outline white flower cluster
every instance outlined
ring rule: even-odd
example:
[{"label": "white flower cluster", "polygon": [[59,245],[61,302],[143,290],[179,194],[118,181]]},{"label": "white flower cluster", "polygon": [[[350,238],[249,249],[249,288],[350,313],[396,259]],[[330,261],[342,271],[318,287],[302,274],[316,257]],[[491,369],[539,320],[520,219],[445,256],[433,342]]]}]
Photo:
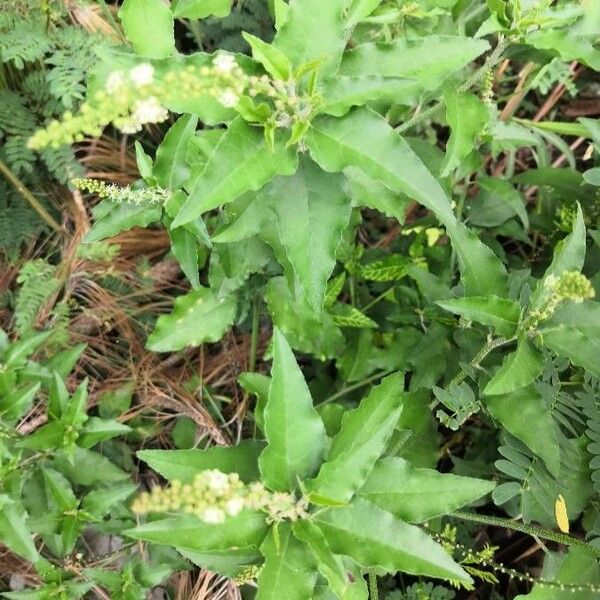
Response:
[{"label": "white flower cluster", "polygon": [[72,184],[78,189],[96,194],[101,198],[110,200],[116,203],[124,203],[137,205],[160,204],[164,204],[171,196],[171,190],[162,188],[149,188],[133,189],[129,187],[121,187],[114,184],[107,184],[100,180],[77,178],[72,180]]},{"label": "white flower cluster", "polygon": [[191,484],[184,484],[179,481],[173,481],[169,487],[164,488],[156,487],[149,493],[142,493],[134,502],[132,510],[139,514],[151,512],[182,512],[195,515],[204,522],[213,524],[222,523],[226,518],[235,516],[245,509],[257,509],[267,512],[267,522],[277,522],[285,520],[296,520],[306,514],[307,504],[305,500],[296,500],[290,493],[269,493],[259,481],[245,485],[236,473],[226,474],[216,470],[206,470],[197,474]]}]

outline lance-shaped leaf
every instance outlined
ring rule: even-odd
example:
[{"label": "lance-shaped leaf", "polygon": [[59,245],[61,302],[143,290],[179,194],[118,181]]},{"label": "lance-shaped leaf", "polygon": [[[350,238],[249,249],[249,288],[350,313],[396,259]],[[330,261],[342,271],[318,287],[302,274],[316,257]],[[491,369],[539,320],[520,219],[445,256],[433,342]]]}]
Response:
[{"label": "lance-shaped leaf", "polygon": [[403,104],[408,103],[417,98],[420,91],[418,83],[413,80],[404,78],[367,75],[361,76],[342,76],[336,75],[322,82],[321,90],[324,106],[320,109],[323,113],[342,117],[352,106],[362,106],[373,101],[383,102],[387,104]]},{"label": "lance-shaped leaf", "polygon": [[444,225],[458,255],[463,282],[468,296],[507,295],[507,273],[499,258],[457,219],[451,207],[449,199],[440,184],[404,140],[389,125],[382,116],[367,108],[354,108],[342,120],[324,116],[316,118],[306,138],[312,157],[326,171],[341,171],[350,166],[357,167],[370,177],[381,181],[392,190],[410,196],[432,211]]},{"label": "lance-shaped leaf", "polygon": [[376,386],[357,408],[345,414],[342,420],[341,429],[333,439],[329,453],[317,476],[308,486],[312,502],[319,503],[344,503],[350,500],[356,491],[363,485],[375,463],[384,451],[397,423],[402,407],[402,396],[404,389],[404,373],[398,373],[385,378],[380,385]]},{"label": "lance-shaped leaf", "polygon": [[258,546],[248,546],[239,548],[230,548],[226,550],[216,551],[212,551],[196,552],[178,547],[177,551],[196,565],[226,577],[233,578],[237,577],[245,566],[261,563],[262,559]]},{"label": "lance-shaped leaf", "polygon": [[137,54],[152,58],[164,58],[170,56],[175,49],[174,26],[173,16],[168,5],[161,0],[125,0],[119,11],[118,15],[122,22],[125,33],[128,39],[132,44]]},{"label": "lance-shaped leaf", "polygon": [[562,357],[569,359],[572,364],[582,367],[597,377],[600,377],[600,303],[592,301],[587,301],[583,303],[570,303],[558,309],[552,319],[540,327],[540,340],[543,345]]},{"label": "lance-shaped leaf", "polygon": [[402,519],[412,523],[419,523],[448,513],[462,506],[469,504],[490,492],[496,486],[493,482],[450,474],[443,474],[433,469],[413,467],[409,462],[401,458],[387,457],[377,462],[365,483],[358,493],[360,497],[364,498]]},{"label": "lance-shaped leaf", "polygon": [[451,129],[451,134],[446,147],[446,156],[441,176],[447,176],[455,169],[460,166],[463,161],[474,149],[476,140],[485,129],[489,116],[486,106],[478,97],[470,93],[459,93],[451,88],[445,95],[446,117]]},{"label": "lance-shaped leaf", "polygon": [[26,516],[13,501],[7,495],[0,495],[0,538],[5,545],[11,550],[28,561],[34,563],[40,559],[38,552],[33,541],[32,535],[27,526],[26,521]]},{"label": "lance-shaped leaf", "polygon": [[171,243],[171,250],[178,262],[182,271],[190,282],[193,289],[198,290],[201,286],[199,277],[198,260],[198,242],[195,235],[184,226],[169,230],[169,236]]},{"label": "lance-shaped leaf", "polygon": [[292,529],[290,523],[282,523],[276,528],[272,528],[261,547],[261,552],[266,559],[258,577],[258,589],[256,600],[306,600],[313,597],[313,591],[318,573],[316,567],[316,562],[306,545],[292,534]]},{"label": "lance-shaped leaf", "polygon": [[292,67],[290,62],[286,55],[273,45],[268,44],[259,38],[243,31],[242,35],[251,48],[253,58],[262,64],[266,71],[274,78],[284,80],[288,80],[292,73]]},{"label": "lance-shaped leaf", "polygon": [[237,303],[235,297],[231,296],[217,298],[210,289],[200,288],[176,299],[172,314],[161,316],[158,320],[154,331],[148,338],[147,346],[150,350],[158,352],[176,351],[188,346],[198,346],[205,342],[217,342],[234,321]]},{"label": "lance-shaped leaf", "polygon": [[323,171],[312,161],[307,160],[302,162],[296,174],[290,178],[279,177],[269,187],[269,195],[272,199],[277,221],[277,227],[280,241],[309,302],[317,311],[323,307],[327,282],[335,266],[335,253],[341,241],[343,231],[349,223],[351,212],[350,200],[343,189],[344,177],[340,174],[330,174]]},{"label": "lance-shaped leaf", "polygon": [[293,527],[293,533],[299,539],[305,542],[316,559],[319,572],[326,578],[332,591],[339,600],[367,600],[368,595],[364,578],[355,578],[349,575],[341,559],[332,552],[322,531],[309,520],[305,519],[294,522]]},{"label": "lance-shaped leaf", "polygon": [[489,296],[485,297],[467,297],[442,301],[438,301],[437,304],[446,310],[464,317],[469,320],[493,327],[497,334],[509,338],[514,335],[520,316],[520,305],[513,301],[495,296]]},{"label": "lance-shaped leaf", "polygon": [[291,0],[285,23],[279,30],[272,44],[283,53],[290,60],[295,68],[312,61],[320,61],[319,70],[320,76],[325,76],[334,72],[338,66],[345,48],[349,33],[344,22],[343,13],[348,4],[348,0],[329,0],[325,3],[321,0]]},{"label": "lance-shaped leaf", "polygon": [[162,209],[160,205],[140,205],[124,203],[116,203],[108,199],[106,199],[96,206],[92,211],[95,218],[95,222],[90,230],[83,239],[83,243],[94,243],[114,236],[123,231],[126,231],[136,226],[143,227],[147,227],[148,225],[161,219]]},{"label": "lance-shaped leaf", "polygon": [[560,450],[557,427],[546,403],[535,388],[530,386],[516,390],[508,395],[490,396],[485,403],[487,408],[494,418],[498,420],[505,429],[515,437],[520,440],[533,452],[542,459],[550,472],[557,478],[560,472]]},{"label": "lance-shaped leaf", "polygon": [[171,127],[156,151],[156,160],[153,169],[153,174],[157,182],[161,187],[176,190],[186,181],[190,174],[190,169],[187,160],[189,146],[194,136],[198,121],[197,117],[193,115],[182,115]]},{"label": "lance-shaped leaf", "polygon": [[324,426],[319,415],[314,408],[310,392],[290,347],[282,333],[276,328],[273,334],[273,357],[272,380],[269,392],[269,397],[264,413],[264,426],[266,439],[268,444],[260,456],[259,463],[263,481],[273,490],[292,490],[296,488],[298,481],[314,474],[324,454],[327,439]]},{"label": "lance-shaped leaf", "polygon": [[257,511],[244,510],[236,516],[227,518],[223,523],[213,524],[205,523],[195,516],[191,515],[185,515],[153,521],[125,531],[122,534],[135,539],[181,548],[195,552],[213,551],[252,546],[259,546],[268,530],[263,512]]},{"label": "lance-shaped leaf", "polygon": [[205,450],[197,449],[175,450],[142,450],[137,452],[137,456],[169,481],[178,480],[184,483],[191,483],[197,473],[207,469],[217,469],[225,473],[238,473],[243,481],[251,482],[259,479],[258,462],[258,456],[264,445],[261,441],[247,440],[233,447],[213,447]]},{"label": "lance-shaped leaf", "polygon": [[485,40],[456,36],[433,35],[413,39],[399,38],[390,43],[369,43],[361,44],[344,55],[339,72],[343,76],[365,76],[402,77],[416,80],[420,85],[420,91],[434,90],[452,73],[464,67],[488,49],[489,45]]},{"label": "lance-shaped leaf", "polygon": [[484,392],[485,395],[507,394],[515,390],[530,385],[541,374],[544,368],[544,359],[542,355],[533,345],[528,339],[524,338],[519,341],[516,351],[510,354],[505,357],[502,365],[485,387]]},{"label": "lance-shaped leaf", "polygon": [[389,572],[401,571],[416,575],[459,580],[470,583],[472,579],[443,549],[418,527],[396,518],[390,513],[363,499],[354,499],[351,504],[319,513],[314,520],[321,529],[334,553],[350,556],[365,568],[381,568]]},{"label": "lance-shaped leaf", "polygon": [[292,175],[297,167],[297,157],[294,149],[286,148],[283,138],[276,136],[274,151],[267,146],[261,127],[252,127],[239,116],[221,138],[200,176],[195,179],[189,197],[180,210],[172,226],[177,227],[193,220],[204,212],[233,201],[244,193],[260,189],[277,174]]}]

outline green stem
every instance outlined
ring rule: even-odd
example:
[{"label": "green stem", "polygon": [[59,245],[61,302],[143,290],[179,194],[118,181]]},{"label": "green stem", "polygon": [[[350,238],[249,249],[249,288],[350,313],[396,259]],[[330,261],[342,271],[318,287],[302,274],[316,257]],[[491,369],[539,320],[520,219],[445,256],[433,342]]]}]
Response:
[{"label": "green stem", "polygon": [[260,302],[258,298],[255,298],[253,305],[250,349],[249,362],[249,372],[254,372],[256,368],[257,355],[260,326]]},{"label": "green stem", "polygon": [[582,539],[537,526],[531,525],[505,518],[478,514],[466,511],[453,511],[450,516],[457,519],[470,521],[487,525],[506,528],[514,530],[544,539],[552,541],[569,546],[576,546],[583,547],[593,552],[600,557],[600,548],[596,548],[587,543]]},{"label": "green stem", "polygon": [[[515,338],[508,339],[500,338],[490,338],[486,343],[479,351],[471,361],[469,365],[474,368],[479,367],[481,362],[487,357],[487,355],[497,348],[512,342]],[[468,374],[463,368],[451,381],[449,385],[459,385],[467,378]]]},{"label": "green stem", "polygon": [[378,373],[360,381],[354,384],[343,388],[330,396],[323,401],[322,404],[326,404],[332,402],[337,399],[345,395],[350,392],[365,386],[374,381],[380,378],[384,377],[393,371],[386,371]]},{"label": "green stem", "polygon": [[0,171],[22,197],[41,218],[56,232],[63,232],[63,228],[61,226],[46,210],[21,181],[12,171],[7,164],[0,160]]},{"label": "green stem", "polygon": [[122,41],[126,42],[127,41],[121,29],[117,23],[112,13],[105,0],[98,0],[102,12],[106,18],[110,23],[114,30]]},{"label": "green stem", "polygon": [[[482,66],[474,72],[472,76],[462,85],[458,89],[459,93],[467,91],[474,85],[483,79],[487,72],[500,61],[501,57],[509,42],[507,38],[502,37],[493,51],[488,57]],[[402,133],[407,130],[435,115],[444,105],[443,100],[426,109],[396,128],[397,133]]]},{"label": "green stem", "polygon": [[379,600],[377,577],[373,571],[369,571],[368,576],[369,596],[370,600]]}]

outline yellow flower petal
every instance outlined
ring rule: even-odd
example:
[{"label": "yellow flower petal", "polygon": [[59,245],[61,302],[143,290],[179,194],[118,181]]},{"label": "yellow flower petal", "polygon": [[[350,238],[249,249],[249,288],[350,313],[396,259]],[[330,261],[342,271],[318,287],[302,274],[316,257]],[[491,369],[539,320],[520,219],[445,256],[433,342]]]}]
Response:
[{"label": "yellow flower petal", "polygon": [[559,529],[564,533],[569,533],[569,522],[566,503],[562,495],[559,495],[555,503],[555,516]]}]

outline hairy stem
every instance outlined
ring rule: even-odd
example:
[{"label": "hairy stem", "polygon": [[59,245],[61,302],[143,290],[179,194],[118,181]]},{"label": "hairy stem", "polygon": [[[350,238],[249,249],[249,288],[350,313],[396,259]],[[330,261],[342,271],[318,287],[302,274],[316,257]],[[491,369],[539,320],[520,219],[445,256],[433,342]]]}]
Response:
[{"label": "hairy stem", "polygon": [[63,228],[61,226],[46,210],[8,166],[7,164],[0,160],[0,171],[11,184],[23,199],[25,199],[34,211],[56,232],[63,232]]},{"label": "hairy stem", "polygon": [[[469,365],[474,368],[479,367],[481,362],[495,349],[514,341],[514,338],[509,339],[499,338],[490,338],[470,362]],[[451,381],[450,385],[460,385],[466,378],[468,374],[463,368]]]},{"label": "hairy stem", "polygon": [[449,514],[455,518],[484,524],[494,526],[506,528],[518,531],[569,546],[577,546],[586,548],[592,551],[598,556],[600,556],[600,548],[596,548],[587,543],[582,539],[537,526],[531,525],[505,518],[478,514],[466,511],[455,511]]},{"label": "hairy stem", "polygon": [[369,571],[368,576],[369,596],[370,600],[379,600],[377,577],[373,571]]}]

